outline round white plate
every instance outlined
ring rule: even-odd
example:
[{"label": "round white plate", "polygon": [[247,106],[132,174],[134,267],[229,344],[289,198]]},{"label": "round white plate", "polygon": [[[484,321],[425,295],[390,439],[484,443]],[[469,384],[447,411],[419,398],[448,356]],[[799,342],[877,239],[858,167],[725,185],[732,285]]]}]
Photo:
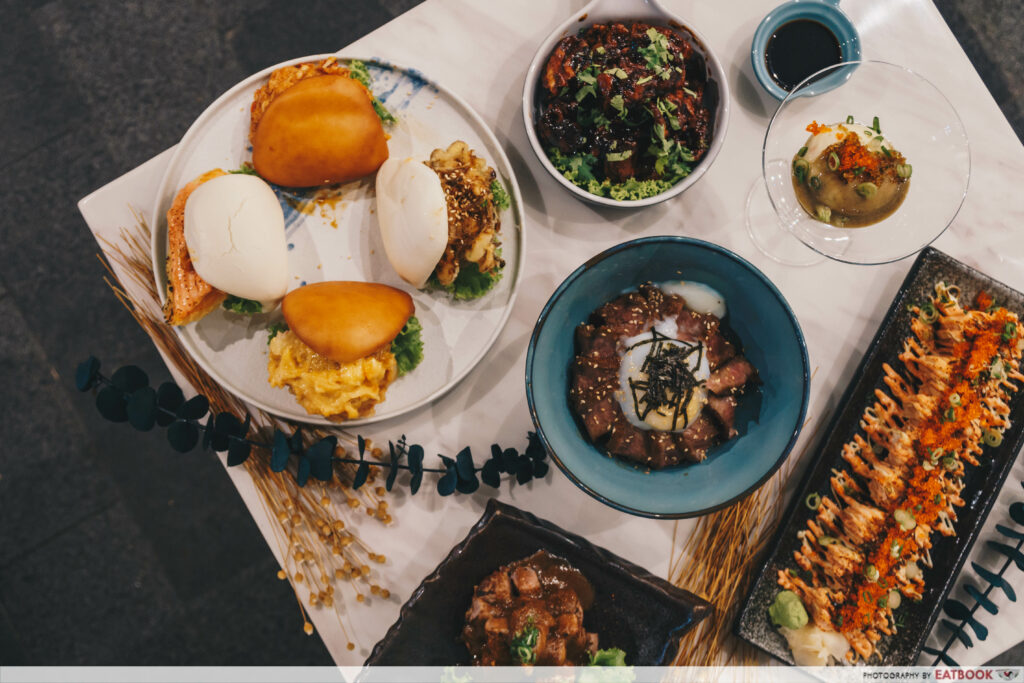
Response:
[{"label": "round white plate", "polygon": [[[453,387],[480,362],[497,338],[511,311],[521,273],[522,236],[522,203],[514,173],[500,145],[486,124],[462,99],[416,71],[377,60],[363,59],[371,74],[373,92],[399,120],[388,127],[390,157],[415,156],[426,160],[432,150],[462,139],[493,168],[511,198],[511,208],[501,213],[502,255],[506,263],[502,278],[491,292],[473,302],[456,302],[441,292],[419,292],[398,277],[385,256],[375,212],[374,175],[328,190],[290,190],[274,187],[285,213],[291,290],[307,283],[331,280],[359,280],[383,283],[408,291],[415,301],[415,314],[423,326],[424,360],[415,370],[396,380],[372,416],[343,423],[347,425],[365,424],[399,416],[435,400]],[[210,105],[184,135],[171,160],[159,188],[151,215],[154,219],[152,258],[162,303],[166,298],[166,213],[176,193],[193,178],[213,168],[236,169],[252,157],[248,139],[250,106],[255,92],[275,69],[291,64],[318,61],[331,55],[316,55],[293,60],[265,69],[235,86]],[[254,406],[286,419],[333,425],[322,417],[309,415],[286,389],[272,388],[267,381],[267,325],[281,319],[280,310],[254,316],[242,316],[219,309],[196,323],[176,328],[183,344],[200,366],[228,390]],[[354,57],[338,56],[342,63]]]}]

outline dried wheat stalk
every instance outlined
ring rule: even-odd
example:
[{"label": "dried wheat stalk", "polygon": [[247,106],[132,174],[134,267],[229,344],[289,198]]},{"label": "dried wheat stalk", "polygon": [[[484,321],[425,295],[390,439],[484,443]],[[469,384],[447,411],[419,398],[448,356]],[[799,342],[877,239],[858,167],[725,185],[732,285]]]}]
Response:
[{"label": "dried wheat stalk", "polygon": [[672,665],[709,667],[731,665],[749,665],[757,663],[757,653],[752,647],[736,638],[732,632],[735,619],[754,578],[754,571],[762,560],[767,546],[779,525],[784,508],[783,489],[798,457],[789,459],[772,478],[753,493],[734,505],[700,518],[693,533],[676,553],[674,537],[669,573],[671,583],[707,599],[714,606],[714,614],[683,637]]}]

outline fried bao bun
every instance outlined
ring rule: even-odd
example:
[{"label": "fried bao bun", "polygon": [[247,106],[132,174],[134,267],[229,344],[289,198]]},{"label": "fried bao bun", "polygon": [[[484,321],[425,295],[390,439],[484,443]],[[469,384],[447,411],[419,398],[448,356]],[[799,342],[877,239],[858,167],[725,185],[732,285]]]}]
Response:
[{"label": "fried bao bun", "polygon": [[347,281],[332,281],[307,285],[288,293],[282,303],[282,312],[289,327],[300,340],[321,355],[343,364],[371,355],[390,344],[414,312],[414,305],[411,297],[405,292],[383,284]]},{"label": "fried bao bun", "polygon": [[372,173],[388,158],[386,136],[365,88],[351,77],[339,75],[321,75],[302,80],[283,91],[272,100],[255,127],[252,137],[254,168],[259,175],[270,182],[287,187],[305,187],[350,181]]}]

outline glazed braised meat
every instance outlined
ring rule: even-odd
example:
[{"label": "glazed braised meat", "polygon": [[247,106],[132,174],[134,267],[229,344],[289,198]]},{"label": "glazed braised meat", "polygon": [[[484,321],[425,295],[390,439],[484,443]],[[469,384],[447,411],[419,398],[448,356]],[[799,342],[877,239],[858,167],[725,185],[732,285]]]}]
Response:
[{"label": "glazed braised meat", "polygon": [[535,664],[541,666],[556,666],[570,664],[586,664],[597,650],[597,634],[587,632],[583,626],[583,611],[593,600],[592,588],[584,576],[564,560],[545,551],[539,551],[529,557],[502,567],[484,579],[475,589],[471,604],[465,615],[466,621],[462,636],[475,665],[496,666]]},{"label": "glazed braised meat", "polygon": [[435,149],[426,164],[439,175],[445,196],[449,228],[448,246],[434,272],[442,285],[450,285],[455,281],[464,262],[473,262],[481,273],[504,267],[504,261],[500,258],[499,241],[500,220],[492,189],[496,176],[495,171],[462,141],[455,141],[446,149]]},{"label": "glazed braised meat", "polygon": [[[717,317],[689,310],[682,296],[667,293],[648,283],[599,307],[576,331],[577,352],[570,371],[570,404],[592,442],[603,447],[612,455],[624,458],[654,469],[704,461],[709,449],[736,435],[734,425],[735,413],[741,394],[758,381],[756,370],[742,354],[737,342],[729,341],[731,334]],[[625,415],[622,403],[631,404],[620,385],[620,374],[625,340],[651,329],[655,321],[674,320],[677,339],[700,347],[707,359],[709,375],[701,384],[704,404],[694,419],[678,422],[674,431],[637,428]]]},{"label": "glazed braised meat", "polygon": [[537,131],[544,146],[568,157],[596,158],[595,178],[618,183],[629,180],[667,179],[674,183],[677,175],[689,172],[673,168],[676,163],[697,163],[707,151],[713,128],[712,103],[705,95],[707,81],[705,61],[676,28],[639,23],[598,24],[558,41],[542,74],[538,108]]}]

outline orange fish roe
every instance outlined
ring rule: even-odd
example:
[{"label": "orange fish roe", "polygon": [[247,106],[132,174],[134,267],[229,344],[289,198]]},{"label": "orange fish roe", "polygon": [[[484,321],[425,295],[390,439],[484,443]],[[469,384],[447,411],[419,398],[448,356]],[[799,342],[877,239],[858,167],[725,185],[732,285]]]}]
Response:
[{"label": "orange fish roe", "polygon": [[857,133],[849,132],[839,144],[837,151],[840,161],[838,172],[853,171],[858,168],[862,168],[865,174],[873,176],[879,171],[880,161],[878,155],[872,153],[861,143]]},{"label": "orange fish roe", "polygon": [[[988,427],[993,426],[990,415],[983,405],[979,387],[972,386],[974,380],[985,369],[998,352],[1006,324],[1015,318],[1003,308],[996,312],[984,328],[972,330],[977,334],[972,340],[954,344],[953,354],[958,360],[956,369],[951,374],[962,378],[943,397],[939,414],[931,416],[924,424],[915,447],[919,463],[913,468],[900,509],[911,511],[916,525],[926,525],[933,529],[949,505],[943,490],[946,473],[943,466],[926,468],[922,465],[937,456],[961,456],[956,458],[955,471],[962,468],[961,460],[974,460],[963,449],[967,430],[973,423]],[[874,565],[880,580],[869,580],[865,576],[856,581],[849,594],[848,602],[840,608],[838,626],[843,633],[869,628],[875,623],[878,610],[885,605],[890,591],[897,587],[895,582],[888,579],[907,557],[925,550],[915,541],[914,529],[904,529],[890,514],[878,545],[865,556],[866,564]],[[950,396],[958,395],[958,405],[953,407]]]},{"label": "orange fish roe", "polygon": [[818,124],[816,120],[809,124],[806,128],[807,132],[809,132],[813,135],[829,132],[832,130],[829,126]]}]

